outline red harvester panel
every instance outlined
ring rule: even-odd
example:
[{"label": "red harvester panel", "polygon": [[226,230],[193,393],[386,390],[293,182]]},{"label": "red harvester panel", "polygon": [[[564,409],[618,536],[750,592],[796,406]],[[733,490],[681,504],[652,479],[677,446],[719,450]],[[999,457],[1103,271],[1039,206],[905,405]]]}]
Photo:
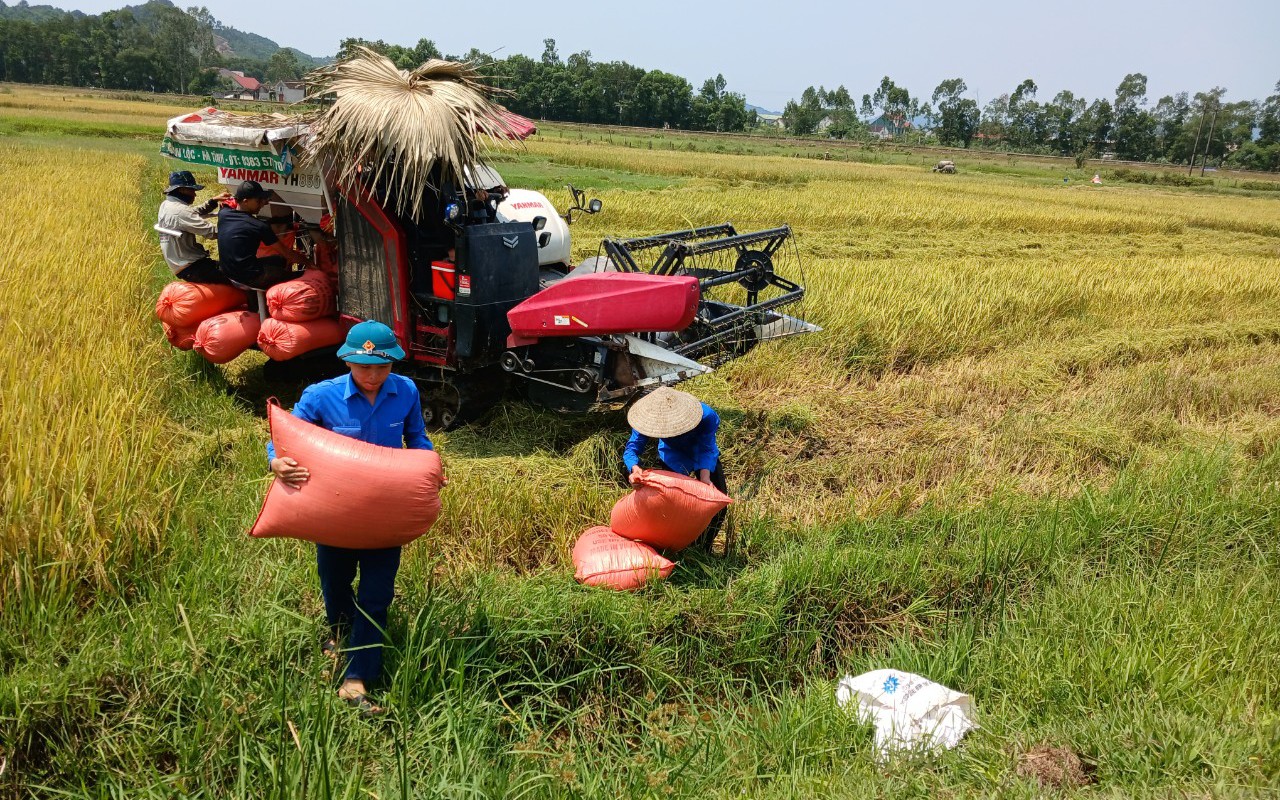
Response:
[{"label": "red harvester panel", "polygon": [[561,281],[532,296],[510,310],[507,314],[513,337],[529,339],[557,336],[573,336],[644,332],[680,331],[694,320],[700,297],[698,278],[687,276],[659,276],[642,273],[621,273],[611,272],[586,275]]}]

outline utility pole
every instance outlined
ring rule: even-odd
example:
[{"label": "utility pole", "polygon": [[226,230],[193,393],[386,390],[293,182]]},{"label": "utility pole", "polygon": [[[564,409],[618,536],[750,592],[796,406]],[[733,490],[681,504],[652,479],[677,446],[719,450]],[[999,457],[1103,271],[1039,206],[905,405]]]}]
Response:
[{"label": "utility pole", "polygon": [[1198,152],[1198,144],[1203,125],[1204,116],[1206,112],[1202,112],[1202,116],[1197,131],[1195,142],[1193,146],[1193,152],[1188,171],[1188,177],[1190,177],[1194,169],[1194,165]]},{"label": "utility pole", "polygon": [[1213,134],[1216,126],[1216,119],[1218,115],[1218,110],[1215,110],[1211,123],[1211,128],[1207,139],[1206,140],[1206,149],[1202,162],[1200,175],[1203,176],[1205,167],[1209,153]]}]

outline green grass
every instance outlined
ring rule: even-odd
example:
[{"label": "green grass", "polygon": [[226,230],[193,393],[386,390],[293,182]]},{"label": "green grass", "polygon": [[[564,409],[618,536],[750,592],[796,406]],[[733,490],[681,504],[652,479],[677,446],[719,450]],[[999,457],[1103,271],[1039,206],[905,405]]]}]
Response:
[{"label": "green grass", "polygon": [[[815,796],[1038,795],[1032,785],[1012,775],[1017,754],[1040,741],[1071,746],[1092,766],[1100,788],[1128,796],[1165,796],[1172,791],[1231,793],[1280,789],[1274,675],[1280,672],[1280,633],[1273,610],[1280,593],[1273,463],[1240,480],[1219,457],[1187,455],[1161,475],[1127,476],[1107,492],[1037,503],[1004,497],[962,514],[942,509],[800,532],[753,526],[731,559],[686,559],[669,583],[632,596],[580,588],[559,571],[524,579],[498,572],[444,573],[425,542],[410,547],[391,624],[389,720],[369,724],[340,706],[326,686],[309,546],[243,538],[258,491],[247,479],[260,471],[259,442],[243,438],[223,451],[236,482],[212,482],[197,495],[208,524],[135,573],[122,593],[80,609],[67,598],[20,606],[1,627],[3,752],[28,789],[58,787],[75,795],[300,797],[375,796],[651,796]],[[959,750],[934,759],[876,764],[869,730],[833,707],[833,678],[887,665],[922,673],[975,695],[981,727]],[[236,418],[223,400],[193,407],[212,428]]]},{"label": "green grass", "polygon": [[37,117],[13,116],[0,117],[0,136],[38,135],[45,136],[93,137],[111,139],[131,139],[151,141],[157,136],[155,126],[143,124],[107,123],[89,121],[49,120]]},{"label": "green grass", "polygon": [[546,193],[554,202],[567,201],[566,183],[581,187],[591,187],[595,192],[611,189],[630,190],[663,190],[688,184],[691,180],[675,177],[651,175],[614,169],[601,169],[570,166],[528,153],[509,153],[499,152],[493,160],[494,166],[498,169],[509,186],[538,190]]}]

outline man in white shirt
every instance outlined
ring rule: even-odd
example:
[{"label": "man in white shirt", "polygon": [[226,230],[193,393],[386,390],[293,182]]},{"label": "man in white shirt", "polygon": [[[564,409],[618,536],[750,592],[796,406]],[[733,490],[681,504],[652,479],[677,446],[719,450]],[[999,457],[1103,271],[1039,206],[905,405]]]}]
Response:
[{"label": "man in white shirt", "polygon": [[178,279],[195,283],[229,283],[207,251],[197,240],[197,236],[214,240],[217,234],[214,225],[206,218],[216,212],[220,202],[232,196],[227,192],[210,199],[199,207],[192,206],[198,190],[203,188],[189,171],[175,171],[170,174],[165,199],[159,207],[157,229],[164,258]]}]

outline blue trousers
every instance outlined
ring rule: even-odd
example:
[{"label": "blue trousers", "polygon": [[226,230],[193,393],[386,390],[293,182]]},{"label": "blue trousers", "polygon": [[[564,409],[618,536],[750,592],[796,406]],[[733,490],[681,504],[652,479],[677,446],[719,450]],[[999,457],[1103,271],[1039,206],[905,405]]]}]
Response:
[{"label": "blue trousers", "polygon": [[[348,549],[317,544],[318,573],[328,621],[333,637],[338,640],[349,634],[345,649],[349,658],[343,678],[374,682],[381,675],[382,649],[389,608],[394,594],[394,583],[401,556],[401,547],[378,549]],[[358,590],[352,591],[358,570],[359,574]]]}]

